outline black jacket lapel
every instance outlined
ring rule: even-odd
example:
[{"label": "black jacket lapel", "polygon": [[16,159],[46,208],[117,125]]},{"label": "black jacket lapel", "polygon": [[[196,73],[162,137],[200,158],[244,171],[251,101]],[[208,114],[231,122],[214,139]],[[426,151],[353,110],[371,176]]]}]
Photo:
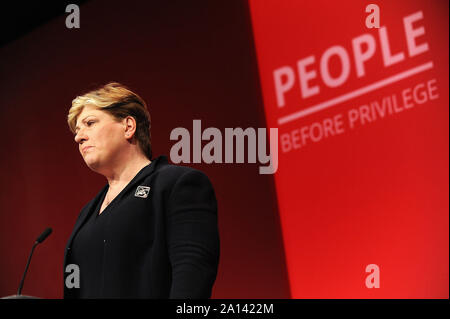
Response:
[{"label": "black jacket lapel", "polygon": [[70,236],[66,246],[64,257],[64,265],[66,265],[66,260],[68,248],[69,250],[74,237],[80,228],[92,213],[97,205],[99,200],[100,200],[107,187],[107,185],[105,185],[102,189],[96,196],[96,197],[87,204],[82,210],[76,222],[73,230]]}]

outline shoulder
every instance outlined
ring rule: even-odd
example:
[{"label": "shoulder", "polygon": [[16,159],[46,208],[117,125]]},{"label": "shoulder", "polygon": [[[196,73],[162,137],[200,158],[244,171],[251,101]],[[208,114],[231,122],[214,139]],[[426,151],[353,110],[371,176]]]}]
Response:
[{"label": "shoulder", "polygon": [[187,166],[177,165],[166,163],[168,164],[158,167],[152,175],[153,185],[162,191],[169,195],[177,194],[181,192],[183,193],[190,192],[188,193],[197,192],[205,192],[205,191],[214,193],[214,189],[210,179],[203,171]]},{"label": "shoulder", "polygon": [[203,173],[199,170],[195,169],[191,167],[179,165],[170,164],[166,164],[166,165],[159,167],[156,171],[161,177],[168,178],[168,179],[173,178],[178,178],[186,173],[195,172]]},{"label": "shoulder", "polygon": [[155,175],[156,179],[163,183],[173,185],[183,180],[204,181],[210,182],[208,176],[202,171],[191,167],[179,165],[170,164],[166,164],[156,170]]},{"label": "shoulder", "polygon": [[159,182],[159,189],[165,194],[165,198],[168,200],[167,204],[168,214],[184,211],[189,211],[193,212],[197,210],[202,210],[206,212],[217,214],[217,200],[214,188],[209,178],[203,171],[189,167],[168,164],[159,170],[155,180],[158,185]]}]

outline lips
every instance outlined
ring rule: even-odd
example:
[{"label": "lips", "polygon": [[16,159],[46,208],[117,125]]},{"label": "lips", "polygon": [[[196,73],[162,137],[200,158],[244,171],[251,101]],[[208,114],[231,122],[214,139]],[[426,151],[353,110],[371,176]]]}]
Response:
[{"label": "lips", "polygon": [[88,150],[94,146],[86,146],[82,148],[82,153],[84,153]]}]

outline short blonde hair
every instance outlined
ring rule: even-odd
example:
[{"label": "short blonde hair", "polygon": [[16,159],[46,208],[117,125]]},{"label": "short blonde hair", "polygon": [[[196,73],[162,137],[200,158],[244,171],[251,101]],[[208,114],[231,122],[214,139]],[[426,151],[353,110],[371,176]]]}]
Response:
[{"label": "short blonde hair", "polygon": [[67,120],[71,131],[75,134],[76,121],[86,105],[91,105],[110,114],[119,121],[131,115],[136,121],[136,130],[135,137],[141,150],[149,160],[152,156],[150,130],[150,116],[145,101],[135,93],[130,90],[125,86],[116,82],[111,82],[99,88],[77,97],[72,101],[72,105],[68,113]]}]

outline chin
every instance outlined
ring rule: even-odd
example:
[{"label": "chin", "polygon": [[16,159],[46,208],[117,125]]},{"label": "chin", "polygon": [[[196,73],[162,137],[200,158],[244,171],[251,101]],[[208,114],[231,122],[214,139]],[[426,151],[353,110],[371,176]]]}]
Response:
[{"label": "chin", "polygon": [[93,159],[87,158],[84,159],[86,164],[91,170],[96,171],[97,171],[100,165],[99,166],[99,161]]}]

